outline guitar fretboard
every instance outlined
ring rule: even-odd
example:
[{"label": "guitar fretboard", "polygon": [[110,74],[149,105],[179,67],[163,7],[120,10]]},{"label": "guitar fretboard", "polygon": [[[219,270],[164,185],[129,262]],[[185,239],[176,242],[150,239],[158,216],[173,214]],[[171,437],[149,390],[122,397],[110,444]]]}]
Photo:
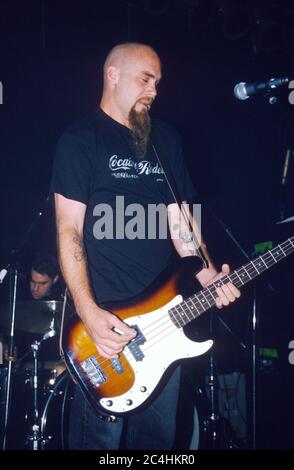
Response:
[{"label": "guitar fretboard", "polygon": [[169,312],[171,318],[175,325],[180,328],[184,326],[205,312],[210,308],[215,305],[215,299],[218,295],[215,289],[231,281],[235,286],[239,288],[246,284],[253,279],[289,255],[294,249],[294,237],[290,237],[290,238],[258,257],[235,270],[231,273],[212,284],[208,287],[200,291],[186,299],[178,305],[170,309]]}]

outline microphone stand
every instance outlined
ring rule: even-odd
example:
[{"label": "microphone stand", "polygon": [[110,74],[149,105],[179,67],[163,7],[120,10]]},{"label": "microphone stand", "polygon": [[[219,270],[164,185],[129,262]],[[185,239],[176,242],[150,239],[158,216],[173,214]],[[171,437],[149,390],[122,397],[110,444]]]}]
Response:
[{"label": "microphone stand", "polygon": [[[209,357],[208,384],[207,382],[208,389],[210,408],[210,414],[207,419],[204,423],[204,431],[206,436],[210,437],[210,441],[205,443],[205,448],[212,450],[217,450],[221,449],[219,427],[220,429],[220,418],[218,406],[219,384],[216,369],[214,354],[211,347]],[[212,337],[213,327],[213,315],[214,314],[210,313],[209,327],[210,335]]]},{"label": "microphone stand", "polygon": [[[223,423],[219,410],[219,383],[215,356],[212,348],[211,347],[209,354],[208,379],[207,384],[210,408],[210,413],[207,419],[204,420],[204,431],[206,439],[204,448],[212,450],[222,450],[225,443],[227,449],[233,449],[233,444],[226,441],[225,429]],[[223,320],[219,315],[216,315],[217,319],[222,325],[237,341],[242,349],[247,349],[246,346]],[[209,327],[210,337],[213,337],[213,322],[215,318],[215,312],[210,312]],[[222,424],[224,428],[221,428]]]},{"label": "microphone stand", "polygon": [[[7,433],[8,429],[9,415],[11,399],[11,385],[12,363],[14,360],[14,334],[15,316],[16,298],[18,278],[18,271],[15,267],[14,271],[13,292],[11,306],[11,321],[10,336],[8,352],[8,370],[6,386],[6,396],[4,417],[3,436],[2,449],[5,450],[7,442]],[[12,284],[12,271],[10,271],[10,287]]]},{"label": "microphone stand", "polygon": [[[252,319],[251,317],[252,331],[251,338],[252,344],[251,348],[252,354],[252,377],[251,375],[252,383],[252,449],[255,450],[256,448],[256,369],[256,349],[256,337],[257,315],[257,295],[256,288],[254,285],[253,289],[252,304]],[[223,229],[227,235],[242,254],[247,260],[250,260],[250,256],[248,254],[243,248],[235,237],[230,229],[215,213],[207,203],[205,200],[204,202],[207,208],[214,218]],[[239,343],[243,349],[246,348],[245,344],[239,340]],[[230,330],[227,324],[222,320],[222,324],[227,326],[225,328]],[[272,286],[268,283],[269,288],[273,290]],[[237,336],[234,333],[233,336]]]},{"label": "microphone stand", "polygon": [[[7,267],[0,270],[0,285],[3,281],[9,269],[10,273],[10,303],[11,313],[9,343],[8,352],[9,350],[8,359],[8,371],[5,394],[5,405],[3,429],[2,444],[2,450],[6,450],[7,444],[9,417],[11,402],[12,364],[14,360],[14,340],[15,324],[16,302],[16,298],[19,274],[18,271],[18,261],[23,257],[25,249],[28,247],[28,243],[39,224],[40,220],[44,213],[48,202],[49,202],[49,195],[44,203],[44,210],[38,212],[36,217],[31,224],[21,240],[18,247],[14,250],[11,250],[11,254],[12,262]],[[13,288],[12,285],[12,276],[13,278]]]}]

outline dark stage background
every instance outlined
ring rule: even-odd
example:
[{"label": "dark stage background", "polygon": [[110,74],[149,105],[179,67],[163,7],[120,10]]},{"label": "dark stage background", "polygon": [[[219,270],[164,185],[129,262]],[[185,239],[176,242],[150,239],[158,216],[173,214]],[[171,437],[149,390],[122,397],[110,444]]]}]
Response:
[{"label": "dark stage background", "polygon": [[[33,236],[20,257],[20,268],[24,273],[35,251],[54,248],[54,223],[50,204],[45,203],[48,192],[55,144],[66,125],[96,107],[101,91],[103,61],[110,48],[117,43],[129,40],[148,43],[157,50],[162,60],[163,76],[152,114],[166,120],[180,131],[189,168],[203,206],[203,230],[211,253],[217,263],[228,262],[235,268],[244,262],[243,256],[208,209],[207,203],[250,255],[254,253],[254,243],[269,241],[276,243],[293,234],[294,222],[276,224],[281,220],[294,215],[293,186],[294,182],[293,165],[294,106],[289,103],[287,86],[276,91],[276,104],[269,104],[268,98],[260,94],[242,102],[233,97],[235,83],[262,81],[275,77],[294,77],[294,6],[292,1],[264,0],[153,0],[61,1],[29,0],[25,2],[0,0],[0,80],[3,86],[3,102],[0,106],[0,188],[1,214],[0,268],[12,260],[11,250],[17,248],[39,211],[45,209]],[[293,300],[293,260],[291,256],[257,282],[257,346],[265,348],[276,348],[278,358],[257,361],[257,446],[263,448],[294,448],[293,365],[288,364],[289,343],[294,337]],[[239,303],[220,314],[247,347],[246,353],[242,352],[238,342],[217,323],[214,332],[219,373],[245,372],[247,396],[247,431],[250,448],[252,410],[251,363],[251,333],[252,289],[246,288]],[[205,358],[191,363],[188,373],[196,384],[204,378],[207,365]],[[287,149],[291,152],[285,185],[281,185]],[[7,302],[5,284],[0,287],[1,302]]]}]

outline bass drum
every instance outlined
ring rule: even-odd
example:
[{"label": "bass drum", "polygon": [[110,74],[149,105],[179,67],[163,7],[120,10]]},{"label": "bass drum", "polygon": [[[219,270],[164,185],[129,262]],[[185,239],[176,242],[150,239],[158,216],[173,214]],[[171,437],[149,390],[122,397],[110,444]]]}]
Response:
[{"label": "bass drum", "polygon": [[69,414],[73,396],[74,385],[68,373],[65,371],[57,377],[54,385],[50,391],[44,406],[43,413],[41,417],[41,424],[42,446],[44,450],[68,450],[68,444]]}]

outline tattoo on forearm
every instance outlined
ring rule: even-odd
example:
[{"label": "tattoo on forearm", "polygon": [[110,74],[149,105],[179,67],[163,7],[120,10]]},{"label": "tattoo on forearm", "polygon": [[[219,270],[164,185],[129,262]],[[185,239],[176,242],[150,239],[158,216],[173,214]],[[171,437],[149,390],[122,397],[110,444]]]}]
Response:
[{"label": "tattoo on forearm", "polygon": [[180,234],[180,238],[184,244],[187,244],[192,242],[192,237],[190,232],[188,231],[182,231]]},{"label": "tattoo on forearm", "polygon": [[74,236],[73,241],[77,246],[78,247],[74,249],[74,258],[79,262],[83,261],[86,257],[86,255],[83,241],[80,239]]},{"label": "tattoo on forearm", "polygon": [[176,223],[171,226],[172,235],[174,239],[179,240],[182,248],[185,252],[189,252],[192,255],[196,254],[195,253],[195,247],[194,245],[192,233],[186,228],[181,228],[181,224]]}]

